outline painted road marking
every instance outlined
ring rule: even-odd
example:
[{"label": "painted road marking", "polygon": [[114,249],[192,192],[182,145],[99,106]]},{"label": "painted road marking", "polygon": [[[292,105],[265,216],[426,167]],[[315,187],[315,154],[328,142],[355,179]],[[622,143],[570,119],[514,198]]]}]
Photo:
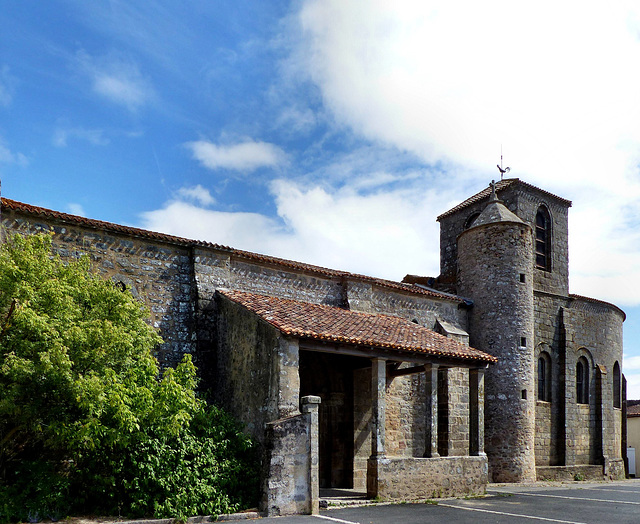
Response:
[{"label": "painted road marking", "polygon": [[436,505],[456,509],[460,509],[469,511],[473,511],[487,513],[512,517],[522,518],[536,520],[559,523],[564,524],[587,524],[582,522],[570,521],[554,519],[529,515],[511,513],[485,509],[475,508],[460,506],[439,503]]},{"label": "painted road marking", "polygon": [[623,504],[640,505],[640,502],[626,501],[613,500],[607,499],[598,499],[582,497],[576,497],[556,495],[545,494],[537,493],[530,493],[518,492],[513,495],[522,495],[544,497],[557,498],[575,500],[581,500],[595,502],[605,502],[617,504]]},{"label": "painted road marking", "polygon": [[632,493],[630,494],[636,493],[640,493],[640,489],[630,489],[626,490],[616,489],[612,489],[605,487],[593,487],[589,488],[581,488],[579,489],[592,490],[599,490],[609,492]]},{"label": "painted road marking", "polygon": [[330,517],[322,515],[313,515],[311,516],[315,517],[332,521],[344,524],[360,524],[357,522],[339,519],[338,518]]}]

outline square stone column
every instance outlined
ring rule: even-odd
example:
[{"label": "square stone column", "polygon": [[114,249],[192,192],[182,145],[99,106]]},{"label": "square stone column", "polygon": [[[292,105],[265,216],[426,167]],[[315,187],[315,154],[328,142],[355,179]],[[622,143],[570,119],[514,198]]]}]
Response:
[{"label": "square stone column", "polygon": [[469,369],[469,421],[470,425],[469,446],[469,454],[472,456],[485,456],[484,445],[484,369]]},{"label": "square stone column", "polygon": [[425,448],[424,457],[436,458],[440,456],[438,452],[438,374],[439,366],[436,364],[425,365],[425,391],[426,395],[425,424],[426,431],[425,438]]},{"label": "square stone column", "polygon": [[371,392],[372,400],[372,449],[371,458],[382,457],[385,455],[385,431],[386,417],[385,413],[386,409],[386,359],[373,358],[372,361],[372,388]]},{"label": "square stone column", "polygon": [[310,415],[310,459],[309,482],[309,490],[310,514],[314,515],[319,514],[319,426],[318,417],[319,405],[321,402],[321,398],[317,396],[306,396],[301,398],[302,412]]},{"label": "square stone column", "polygon": [[386,418],[385,414],[386,402],[386,359],[372,358],[371,375],[371,388],[372,410],[371,425],[372,432],[371,455],[367,462],[367,496],[374,499],[379,493],[379,476],[380,464],[385,458],[385,428]]}]

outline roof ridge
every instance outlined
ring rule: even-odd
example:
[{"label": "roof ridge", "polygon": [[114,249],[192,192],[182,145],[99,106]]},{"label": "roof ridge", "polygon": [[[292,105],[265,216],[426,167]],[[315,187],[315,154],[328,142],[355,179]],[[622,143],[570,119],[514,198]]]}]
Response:
[{"label": "roof ridge", "polygon": [[43,207],[24,203],[4,197],[0,197],[1,206],[17,211],[39,215],[98,229],[103,229],[116,232],[190,247],[194,246],[215,249],[228,252],[232,255],[258,261],[339,278],[352,278],[407,292],[412,294],[425,295],[446,300],[456,300],[463,302],[463,298],[457,298],[433,291],[418,289],[403,283],[341,270],[331,269],[316,265],[248,251],[206,241],[190,239],[183,237],[153,231],[80,216],[53,210]]},{"label": "roof ridge", "polygon": [[[496,191],[501,191],[513,185],[520,184],[529,188],[535,190],[564,202],[569,207],[571,207],[572,203],[571,201],[528,183],[523,181],[519,178],[506,178],[495,183]],[[491,194],[491,186],[489,186],[471,196],[447,211],[439,215],[436,220],[438,221],[451,215],[462,209],[467,207],[472,204],[480,201]]]}]

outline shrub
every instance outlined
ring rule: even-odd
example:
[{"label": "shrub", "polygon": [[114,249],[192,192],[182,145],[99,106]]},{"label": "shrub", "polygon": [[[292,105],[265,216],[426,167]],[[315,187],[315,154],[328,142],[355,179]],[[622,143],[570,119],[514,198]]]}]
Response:
[{"label": "shrub", "polygon": [[218,514],[255,501],[256,481],[245,484],[237,479],[256,479],[255,447],[230,417],[196,396],[196,370],[188,354],[176,368],[161,372],[151,350],[162,341],[146,321],[147,311],[130,295],[92,273],[86,257],[66,264],[51,254],[51,238],[47,235],[17,236],[0,247],[0,520],[55,518],[74,512],[99,512],[124,515],[184,517],[195,514]]}]

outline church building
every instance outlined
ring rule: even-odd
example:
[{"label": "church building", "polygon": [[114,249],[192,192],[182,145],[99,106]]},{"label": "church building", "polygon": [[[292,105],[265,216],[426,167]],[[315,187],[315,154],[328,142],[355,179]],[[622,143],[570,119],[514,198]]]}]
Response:
[{"label": "church building", "polygon": [[52,232],[55,252],[68,259],[88,254],[96,271],[140,299],[151,310],[151,321],[165,341],[156,353],[161,365],[172,366],[190,352],[199,368],[203,388],[211,390],[216,401],[240,420],[262,447],[262,511],[268,515],[317,512],[321,491],[330,488],[353,489],[384,500],[408,500],[483,494],[488,482],[515,482],[548,479],[624,479],[624,378],[621,374],[623,312],[612,304],[568,293],[568,212],[571,202],[514,178],[499,181],[439,216],[441,265],[439,277],[408,275],[399,283],[62,213],[3,198],[0,210],[2,241],[16,233]]}]

